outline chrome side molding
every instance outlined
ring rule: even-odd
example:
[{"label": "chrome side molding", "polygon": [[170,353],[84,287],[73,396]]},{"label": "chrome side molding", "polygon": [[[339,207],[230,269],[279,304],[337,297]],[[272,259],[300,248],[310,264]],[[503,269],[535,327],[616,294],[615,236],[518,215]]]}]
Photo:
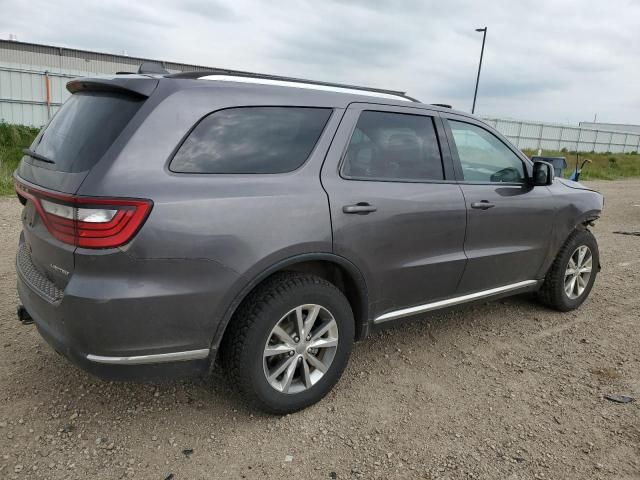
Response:
[{"label": "chrome side molding", "polygon": [[375,318],[374,323],[376,324],[405,317],[427,312],[468,302],[475,300],[532,286],[537,284],[538,280],[527,280],[507,285],[460,296],[434,302],[389,312]]},{"label": "chrome side molding", "polygon": [[105,364],[132,365],[148,364],[203,359],[209,356],[210,350],[208,349],[195,350],[157,354],[134,356],[104,356],[89,354],[85,357],[89,360],[93,362]]}]

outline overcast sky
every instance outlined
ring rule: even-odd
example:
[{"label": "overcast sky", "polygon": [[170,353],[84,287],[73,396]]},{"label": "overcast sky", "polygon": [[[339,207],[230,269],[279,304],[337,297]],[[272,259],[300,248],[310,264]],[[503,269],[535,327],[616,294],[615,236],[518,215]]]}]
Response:
[{"label": "overcast sky", "polygon": [[597,112],[598,121],[640,123],[640,0],[526,0],[522,1],[424,0],[347,0],[284,1],[202,0],[136,2],[132,0],[0,0],[0,35],[6,39],[11,32],[21,41],[42,43],[175,61],[403,90],[425,102],[451,103],[458,109],[470,111],[482,36],[473,29],[487,25],[489,29],[476,110],[476,114],[568,123],[592,119]]}]

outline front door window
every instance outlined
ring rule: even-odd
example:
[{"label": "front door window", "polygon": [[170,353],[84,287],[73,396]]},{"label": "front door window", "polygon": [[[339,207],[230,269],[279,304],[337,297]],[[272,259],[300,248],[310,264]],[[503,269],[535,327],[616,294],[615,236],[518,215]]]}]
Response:
[{"label": "front door window", "polygon": [[482,128],[472,124],[457,121],[449,120],[450,126],[458,153],[465,182],[501,183],[523,183],[525,179],[523,162],[503,143],[495,136]]}]

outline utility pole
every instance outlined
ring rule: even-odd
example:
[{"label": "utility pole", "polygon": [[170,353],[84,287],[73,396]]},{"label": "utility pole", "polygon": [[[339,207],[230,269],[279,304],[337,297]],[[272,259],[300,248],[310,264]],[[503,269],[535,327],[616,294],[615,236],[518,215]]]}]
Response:
[{"label": "utility pole", "polygon": [[480,76],[483,58],[483,54],[485,46],[486,37],[487,31],[487,27],[479,28],[474,31],[479,32],[483,32],[483,38],[481,51],[479,65],[478,69],[476,82],[474,95],[472,109],[472,115],[475,111],[475,108],[477,95]]}]

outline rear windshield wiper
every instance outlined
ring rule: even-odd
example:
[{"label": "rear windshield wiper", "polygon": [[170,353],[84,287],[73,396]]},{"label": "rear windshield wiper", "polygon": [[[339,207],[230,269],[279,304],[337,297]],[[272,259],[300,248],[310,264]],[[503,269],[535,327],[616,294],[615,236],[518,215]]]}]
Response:
[{"label": "rear windshield wiper", "polygon": [[55,164],[55,161],[47,157],[37,153],[30,149],[26,148],[22,150],[24,154],[34,159],[47,163],[51,164]]}]

